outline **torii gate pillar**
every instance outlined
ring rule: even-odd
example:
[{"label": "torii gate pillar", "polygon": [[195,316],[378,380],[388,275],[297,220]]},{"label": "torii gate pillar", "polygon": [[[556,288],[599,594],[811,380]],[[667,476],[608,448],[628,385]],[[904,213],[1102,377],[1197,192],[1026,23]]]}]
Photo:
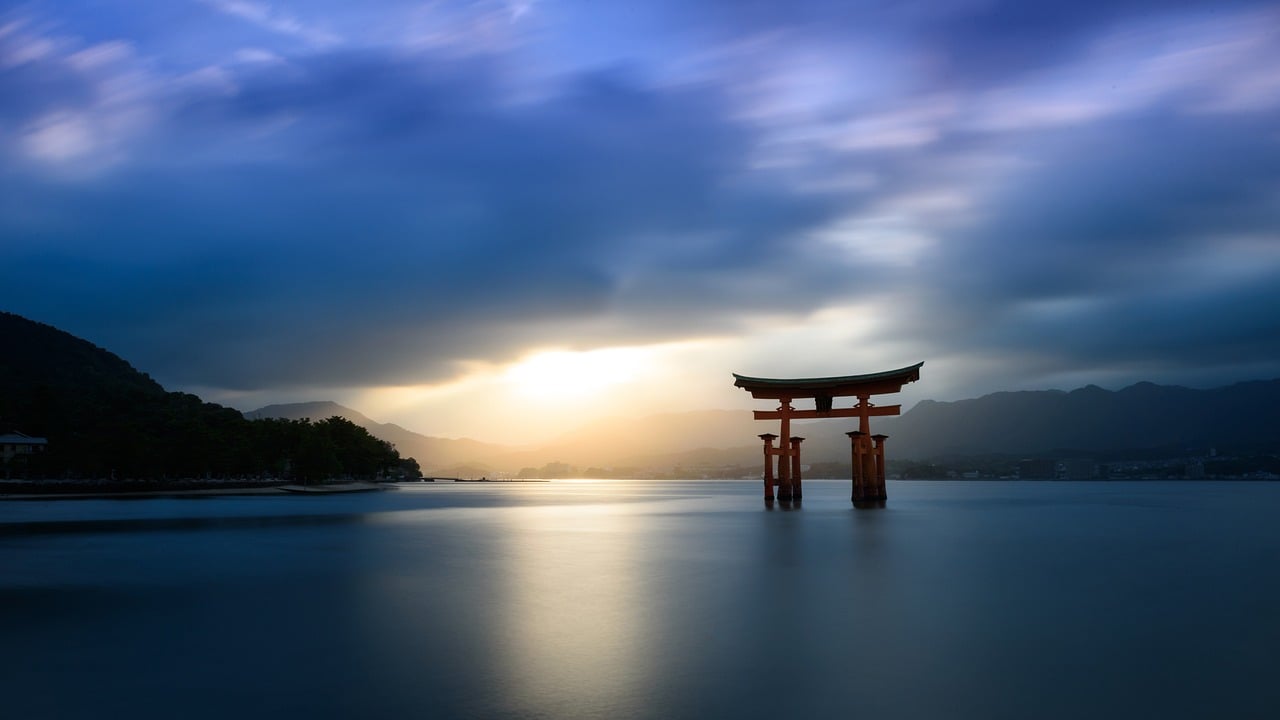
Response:
[{"label": "torii gate pillar", "polygon": [[795,501],[802,501],[801,472],[800,445],[804,438],[794,436],[790,438],[791,450],[791,464],[792,496]]},{"label": "torii gate pillar", "polygon": [[883,507],[887,498],[885,467],[884,442],[889,436],[879,434],[870,436],[860,430],[846,433],[851,439],[851,454],[853,473],[851,500],[856,507]]},{"label": "torii gate pillar", "polygon": [[758,436],[764,442],[764,470],[763,474],[764,484],[764,499],[766,503],[772,503],[774,500],[774,492],[773,488],[775,483],[773,469],[773,457],[776,453],[772,443],[777,436],[770,433],[765,433]]}]

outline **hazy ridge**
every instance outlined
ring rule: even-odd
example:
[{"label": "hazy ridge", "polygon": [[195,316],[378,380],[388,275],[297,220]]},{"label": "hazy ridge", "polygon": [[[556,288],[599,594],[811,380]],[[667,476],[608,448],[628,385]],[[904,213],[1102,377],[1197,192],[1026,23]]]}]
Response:
[{"label": "hazy ridge", "polygon": [[[1093,385],[1068,392],[1058,390],[1001,392],[954,402],[922,401],[899,417],[875,419],[873,430],[888,434],[892,457],[919,460],[956,455],[1077,453],[1086,454],[1167,450],[1205,452],[1211,447],[1226,451],[1273,452],[1280,447],[1280,380],[1246,382],[1208,390],[1140,383],[1113,392]],[[383,425],[333,402],[267,406],[246,416],[317,417],[335,413],[367,428],[371,434],[394,443],[403,454],[417,458],[426,470],[467,469],[510,472],[560,461],[580,468],[636,468],[753,465],[761,456],[755,434],[775,429],[773,423],[755,422],[747,411],[707,410],[634,417],[615,417],[575,430],[548,444],[526,448],[423,436],[396,425]],[[807,438],[804,445],[806,462],[845,461],[849,443],[843,432],[857,427],[854,421],[843,419],[795,423],[794,432]]]},{"label": "hazy ridge", "polygon": [[[1280,380],[1258,380],[1205,390],[1141,382],[1114,392],[1093,385],[1068,392],[1058,390],[1002,392],[954,402],[922,401],[897,418],[876,418],[872,429],[889,435],[890,458],[921,460],[958,455],[1063,453],[1095,454],[1134,451],[1206,452],[1211,447],[1227,452],[1274,453],[1280,450]],[[171,393],[109,351],[57,329],[7,313],[0,313],[0,327],[14,344],[0,359],[0,431],[19,430],[101,445],[116,454],[138,439],[138,428],[182,418],[184,432],[235,424],[239,413],[182,393]],[[243,414],[248,418],[345,418],[396,446],[402,456],[416,458],[426,473],[462,475],[507,472],[559,462],[580,468],[664,468],[710,466],[755,466],[761,456],[756,434],[777,429],[774,423],[756,423],[746,411],[704,410],[635,417],[613,416],[570,431],[551,442],[525,447],[426,436],[395,424],[377,422],[358,411],[331,401],[268,406]],[[803,451],[807,462],[839,462],[847,459],[848,442],[843,433],[855,427],[854,421],[843,419],[795,423],[794,432],[807,438]]]}]

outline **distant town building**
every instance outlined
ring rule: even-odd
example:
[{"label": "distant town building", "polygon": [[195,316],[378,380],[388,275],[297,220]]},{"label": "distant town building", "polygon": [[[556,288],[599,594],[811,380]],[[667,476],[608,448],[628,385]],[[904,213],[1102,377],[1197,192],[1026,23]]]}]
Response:
[{"label": "distant town building", "polygon": [[0,435],[0,460],[7,462],[16,457],[24,457],[44,451],[48,442],[46,438],[29,436],[17,431],[12,431]]},{"label": "distant town building", "polygon": [[1019,479],[1052,479],[1056,478],[1056,466],[1053,460],[1047,459],[1023,459],[1018,462],[1017,471],[1017,475]]},{"label": "distant town building", "polygon": [[1098,465],[1093,460],[1085,459],[1069,459],[1058,462],[1058,477],[1065,480],[1071,480],[1092,479],[1099,476]]}]

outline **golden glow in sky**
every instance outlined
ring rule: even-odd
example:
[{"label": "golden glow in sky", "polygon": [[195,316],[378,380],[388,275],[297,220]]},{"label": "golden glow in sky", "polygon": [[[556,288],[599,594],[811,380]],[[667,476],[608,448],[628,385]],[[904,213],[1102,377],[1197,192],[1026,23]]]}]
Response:
[{"label": "golden glow in sky", "polygon": [[[341,393],[333,399],[383,422],[392,422],[429,436],[473,439],[504,444],[539,444],[613,416],[632,417],[706,409],[754,409],[750,396],[733,386],[732,373],[785,377],[824,376],[861,373],[903,366],[926,358],[911,344],[885,339],[873,305],[852,305],[819,311],[803,319],[766,317],[755,318],[748,337],[711,338],[647,345],[613,346],[579,350],[546,346],[531,348],[506,364],[478,361],[467,364],[454,380],[433,385],[387,386]],[[902,400],[911,403],[915,392],[906,392]]]},{"label": "golden glow in sky", "polygon": [[654,351],[643,348],[615,347],[585,351],[545,350],[532,353],[507,368],[501,375],[502,380],[510,385],[513,394],[530,399],[548,399],[571,400],[593,395],[609,387],[631,383],[641,377],[653,359]]},{"label": "golden glow in sky", "polygon": [[438,437],[464,437],[507,444],[541,443],[610,415],[643,415],[703,408],[732,407],[749,399],[731,386],[731,379],[722,354],[727,342],[709,339],[643,346],[620,346],[581,350],[534,348],[508,364],[470,363],[454,381],[432,385],[389,386],[339,393],[335,399],[382,422],[393,422],[417,432]]}]

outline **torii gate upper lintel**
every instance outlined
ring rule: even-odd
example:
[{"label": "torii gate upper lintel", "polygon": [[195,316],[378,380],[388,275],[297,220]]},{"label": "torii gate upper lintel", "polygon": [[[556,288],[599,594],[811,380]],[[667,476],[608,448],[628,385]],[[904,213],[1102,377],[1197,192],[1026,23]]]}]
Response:
[{"label": "torii gate upper lintel", "polygon": [[[754,420],[780,420],[780,435],[764,434],[760,436],[764,443],[764,497],[767,504],[774,501],[774,484],[778,486],[777,500],[783,501],[800,500],[802,496],[800,472],[800,438],[791,436],[790,421],[796,419],[855,417],[859,419],[859,429],[849,433],[853,463],[851,500],[858,507],[883,506],[886,499],[884,448],[885,435],[871,435],[869,417],[900,415],[901,405],[878,406],[870,402],[871,396],[901,392],[902,385],[919,380],[921,363],[894,370],[851,376],[787,379],[751,377],[734,373],[734,385],[750,392],[753,398],[779,400],[779,407],[775,410],[754,411]],[[854,396],[858,400],[852,407],[834,408],[834,398]],[[796,409],[791,404],[795,399],[814,399],[814,409]],[[773,471],[773,456],[778,456],[776,480]],[[778,448],[773,446],[774,438],[782,438]]]}]

